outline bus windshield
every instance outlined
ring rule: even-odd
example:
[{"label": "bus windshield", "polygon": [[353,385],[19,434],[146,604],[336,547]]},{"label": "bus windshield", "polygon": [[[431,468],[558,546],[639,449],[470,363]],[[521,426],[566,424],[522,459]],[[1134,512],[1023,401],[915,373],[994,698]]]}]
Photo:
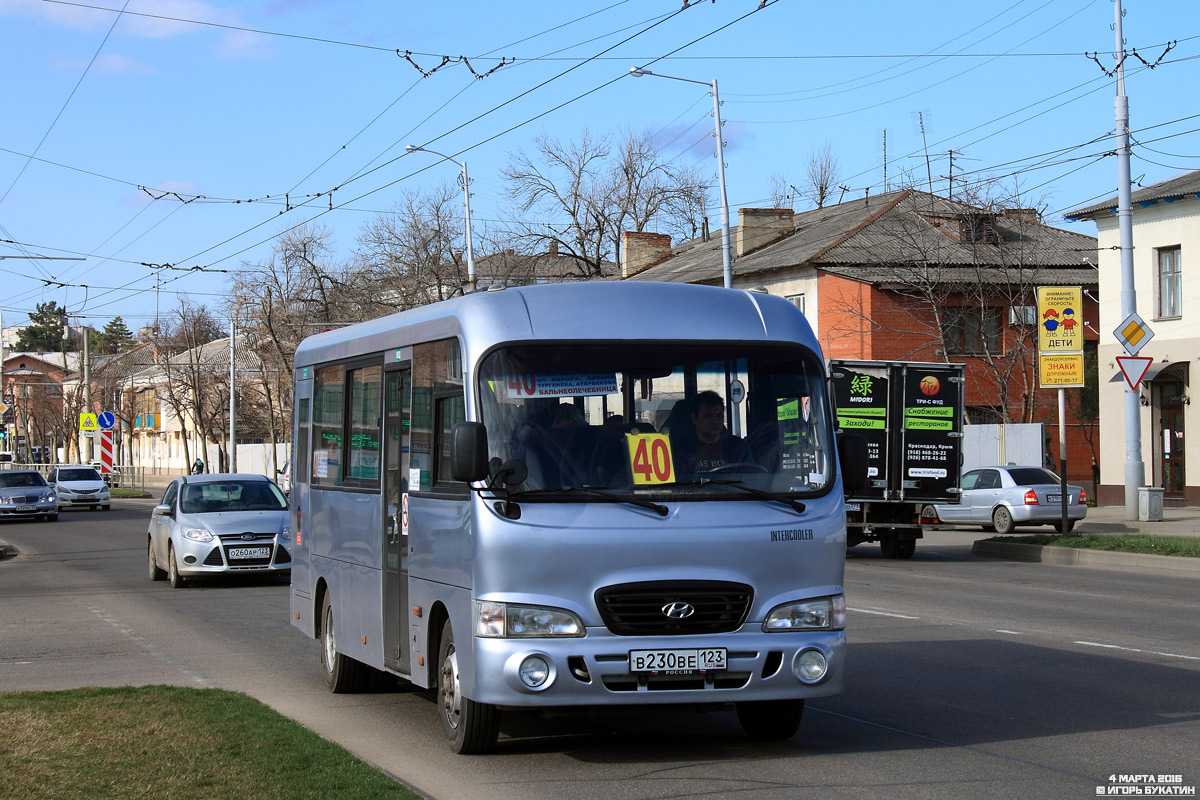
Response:
[{"label": "bus windshield", "polygon": [[480,420],[486,426],[493,467],[517,458],[528,469],[524,483],[510,488],[517,494],[584,500],[595,499],[584,488],[650,499],[754,499],[766,491],[787,498],[824,493],[835,479],[823,365],[811,351],[800,346],[746,342],[693,344],[620,342],[603,344],[518,344],[495,350],[481,362],[478,377]]}]

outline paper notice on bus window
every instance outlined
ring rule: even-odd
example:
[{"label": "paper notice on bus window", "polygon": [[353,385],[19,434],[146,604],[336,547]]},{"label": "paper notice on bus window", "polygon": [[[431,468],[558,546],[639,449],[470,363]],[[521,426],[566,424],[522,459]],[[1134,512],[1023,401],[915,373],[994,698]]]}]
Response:
[{"label": "paper notice on bus window", "polygon": [[590,396],[614,394],[618,391],[615,373],[562,373],[556,374],[527,373],[509,376],[500,388],[508,398],[536,398]]}]

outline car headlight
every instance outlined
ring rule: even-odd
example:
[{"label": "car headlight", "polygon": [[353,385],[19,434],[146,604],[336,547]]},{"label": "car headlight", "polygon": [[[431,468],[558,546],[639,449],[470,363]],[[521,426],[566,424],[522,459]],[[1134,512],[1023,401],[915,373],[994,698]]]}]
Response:
[{"label": "car headlight", "polygon": [[289,526],[284,526],[280,532],[280,538],[285,541],[291,541],[291,532]]},{"label": "car headlight", "polygon": [[777,607],[769,613],[763,625],[763,630],[767,632],[806,630],[842,630],[845,626],[846,607],[844,595],[839,595],[785,604]]},{"label": "car headlight", "polygon": [[55,502],[55,493],[50,493],[43,496],[41,502]]},{"label": "car headlight", "polygon": [[203,529],[196,529],[192,528],[183,530],[182,534],[184,538],[195,541],[204,543],[213,541],[214,538],[211,532]]},{"label": "car headlight", "polygon": [[487,601],[475,601],[476,617],[475,636],[489,638],[528,638],[583,637],[585,632],[582,622],[575,614],[563,609],[548,607],[518,605]]}]

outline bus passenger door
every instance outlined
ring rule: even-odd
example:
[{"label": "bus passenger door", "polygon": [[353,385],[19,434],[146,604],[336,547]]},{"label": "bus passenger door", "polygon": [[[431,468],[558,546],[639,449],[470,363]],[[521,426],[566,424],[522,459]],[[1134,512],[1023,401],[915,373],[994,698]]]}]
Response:
[{"label": "bus passenger door", "polygon": [[385,515],[383,521],[383,586],[384,662],[387,667],[408,674],[410,661],[410,649],[408,639],[408,537],[407,508],[408,476],[404,473],[410,442],[411,368],[407,362],[386,367],[384,383],[384,462],[383,487]]}]

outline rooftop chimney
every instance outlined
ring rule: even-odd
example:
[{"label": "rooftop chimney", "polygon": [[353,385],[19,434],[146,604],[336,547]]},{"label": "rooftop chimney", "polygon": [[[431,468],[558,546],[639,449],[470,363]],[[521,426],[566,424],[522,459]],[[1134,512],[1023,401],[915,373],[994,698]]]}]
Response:
[{"label": "rooftop chimney", "polygon": [[558,242],[554,240],[549,242],[548,252],[549,258],[558,258],[559,254],[558,249]]},{"label": "rooftop chimney", "polygon": [[671,237],[666,234],[643,232],[623,231],[622,238],[621,277],[627,278],[663,261],[671,256]]},{"label": "rooftop chimney", "polygon": [[735,252],[738,258],[795,231],[794,230],[792,209],[759,209],[745,208],[738,211],[739,221],[736,237]]}]

